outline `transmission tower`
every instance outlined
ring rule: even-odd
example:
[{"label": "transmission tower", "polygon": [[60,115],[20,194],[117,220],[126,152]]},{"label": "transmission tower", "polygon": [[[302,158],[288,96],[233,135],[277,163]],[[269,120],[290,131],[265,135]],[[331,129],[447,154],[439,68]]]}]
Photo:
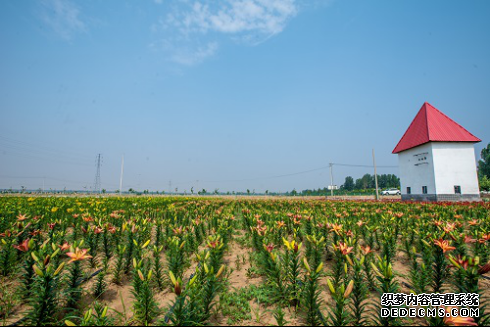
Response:
[{"label": "transmission tower", "polygon": [[94,188],[94,193],[101,193],[101,182],[100,171],[102,162],[102,158],[101,154],[98,154],[96,158],[97,163],[96,166],[97,166],[95,179]]}]

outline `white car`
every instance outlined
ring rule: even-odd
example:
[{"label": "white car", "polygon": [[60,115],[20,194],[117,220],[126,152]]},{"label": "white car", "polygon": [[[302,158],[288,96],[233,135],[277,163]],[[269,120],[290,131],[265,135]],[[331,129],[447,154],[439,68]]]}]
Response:
[{"label": "white car", "polygon": [[392,188],[393,189],[388,189],[381,192],[381,195],[401,195],[401,194],[400,190]]}]

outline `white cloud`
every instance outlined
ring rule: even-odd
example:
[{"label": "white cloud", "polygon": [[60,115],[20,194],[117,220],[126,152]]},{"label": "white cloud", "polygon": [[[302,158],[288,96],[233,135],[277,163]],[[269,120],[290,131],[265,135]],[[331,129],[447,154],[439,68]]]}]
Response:
[{"label": "white cloud", "polygon": [[42,8],[40,16],[44,23],[54,30],[58,35],[64,39],[69,40],[72,38],[73,34],[86,31],[86,27],[80,16],[80,9],[72,2],[68,0],[42,0],[41,3]]},{"label": "white cloud", "polygon": [[[266,39],[269,37],[279,33],[284,29],[288,20],[297,14],[297,5],[294,0],[228,0],[220,5],[216,5],[216,1],[208,1],[202,0],[192,2],[190,10],[178,13],[172,18],[172,22],[185,34],[196,33],[206,34],[212,32],[231,34],[258,34]],[[174,23],[179,18],[180,23]]]},{"label": "white cloud", "polygon": [[170,60],[187,65],[201,62],[206,58],[215,54],[218,48],[220,38],[224,36],[235,42],[255,46],[280,33],[284,30],[289,20],[296,16],[299,10],[298,2],[302,2],[306,0],[226,0],[222,1],[210,0],[181,0],[178,4],[173,6],[169,13],[156,24],[151,27],[152,31],[164,35],[160,41],[152,44],[153,48],[159,43],[159,48],[165,50],[169,56]]}]

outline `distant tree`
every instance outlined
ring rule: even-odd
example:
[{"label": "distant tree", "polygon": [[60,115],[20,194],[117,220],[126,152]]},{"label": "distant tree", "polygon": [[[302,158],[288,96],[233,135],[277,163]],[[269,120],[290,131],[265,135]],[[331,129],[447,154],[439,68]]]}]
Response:
[{"label": "distant tree", "polygon": [[194,189],[195,188],[191,187],[191,194],[194,194]]},{"label": "distant tree", "polygon": [[479,182],[480,186],[480,190],[483,191],[490,191],[490,178],[486,177],[488,176],[484,176],[480,178]]},{"label": "distant tree", "polygon": [[215,195],[218,195],[219,193],[219,189],[215,189],[214,192]]},{"label": "distant tree", "polygon": [[363,187],[362,183],[362,179],[361,178],[357,178],[359,179],[356,179],[355,185],[355,189],[357,190],[361,190]]},{"label": "distant tree", "polygon": [[251,190],[247,189],[247,195],[250,195],[250,191]]},{"label": "distant tree", "polygon": [[343,189],[347,190],[348,191],[352,191],[354,189],[355,185],[354,180],[351,176],[347,176],[343,185]]},{"label": "distant tree", "polygon": [[106,193],[106,189],[102,189],[102,193],[105,194]]},{"label": "distant tree", "polygon": [[291,195],[293,196],[297,196],[298,192],[294,189],[291,191]]},{"label": "distant tree", "polygon": [[485,177],[490,178],[490,142],[485,149],[484,147],[481,152],[481,159],[478,164],[479,174],[480,177],[487,176]]},{"label": "distant tree", "polygon": [[365,174],[362,178],[362,189],[374,188],[374,177],[369,174]]}]

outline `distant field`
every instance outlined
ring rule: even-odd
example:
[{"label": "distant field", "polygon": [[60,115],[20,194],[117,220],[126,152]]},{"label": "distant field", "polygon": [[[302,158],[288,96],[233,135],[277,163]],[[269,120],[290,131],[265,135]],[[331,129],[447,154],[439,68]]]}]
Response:
[{"label": "distant field", "polygon": [[[132,325],[156,324],[273,325],[285,323],[292,325],[352,325],[363,323],[370,325],[405,325],[450,324],[455,322],[448,318],[438,321],[426,318],[406,319],[380,317],[380,298],[382,293],[479,293],[483,304],[490,295],[490,265],[484,266],[490,260],[490,203],[458,204],[404,203],[399,201],[358,201],[369,199],[356,197],[356,201],[325,201],[325,197],[251,197],[245,196],[195,197],[139,196],[117,197],[52,197],[0,196],[0,318],[4,325],[20,321],[21,324]],[[489,324],[488,309],[481,305],[478,324]],[[384,197],[392,200],[400,197]]]}]

